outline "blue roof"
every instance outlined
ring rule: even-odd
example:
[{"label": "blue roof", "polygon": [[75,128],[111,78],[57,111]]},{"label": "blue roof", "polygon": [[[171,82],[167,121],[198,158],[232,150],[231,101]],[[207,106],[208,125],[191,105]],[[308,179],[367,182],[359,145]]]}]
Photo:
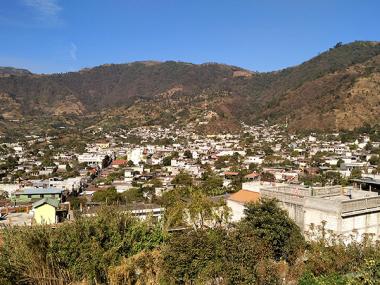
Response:
[{"label": "blue roof", "polygon": [[58,188],[51,187],[49,188],[27,188],[17,193],[17,194],[32,195],[49,194],[62,194],[63,190]]}]

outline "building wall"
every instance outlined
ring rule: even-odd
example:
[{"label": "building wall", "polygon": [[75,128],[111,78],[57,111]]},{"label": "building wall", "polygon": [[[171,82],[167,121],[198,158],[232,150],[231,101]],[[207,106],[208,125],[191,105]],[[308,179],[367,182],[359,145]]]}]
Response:
[{"label": "building wall", "polygon": [[241,219],[245,217],[244,211],[245,207],[245,206],[240,203],[234,201],[228,200],[227,201],[227,206],[231,208],[231,221],[234,222],[240,221]]},{"label": "building wall", "polygon": [[347,217],[342,219],[342,234],[349,234],[353,231],[351,230],[355,230],[357,231],[359,236],[360,236],[365,233],[371,233],[376,235],[377,237],[380,233],[380,214],[379,212],[377,213],[369,213],[361,215],[351,217]]},{"label": "building wall", "polygon": [[280,202],[281,207],[287,211],[289,216],[300,228],[302,231],[304,228],[304,210],[302,205],[300,205],[293,203]]},{"label": "building wall", "polygon": [[38,224],[52,224],[56,222],[56,211],[55,207],[54,207],[49,204],[45,204],[41,206],[34,209],[34,219],[37,225]]},{"label": "building wall", "polygon": [[324,221],[326,222],[325,227],[327,230],[331,230],[337,233],[339,233],[341,229],[341,221],[340,214],[338,217],[338,214],[333,212],[326,211],[322,211],[317,209],[312,209],[308,208],[310,209],[305,209],[304,218],[304,225],[303,229],[304,231],[308,231],[310,229],[310,225],[313,224],[316,226],[318,226],[322,225],[323,220]]},{"label": "building wall", "polygon": [[50,194],[43,194],[43,197],[39,196],[42,194],[31,195],[30,199],[28,196],[29,195],[21,194],[17,198],[14,194],[13,196],[12,194],[11,201],[18,203],[26,203],[38,200],[45,198],[49,198],[58,200],[59,202],[61,199],[61,195],[57,194],[54,195],[54,197]]},{"label": "building wall", "polygon": [[306,231],[310,229],[310,224],[318,225],[322,225],[322,221],[326,221],[325,227],[327,230],[331,230],[338,234],[348,236],[352,234],[357,233],[359,240],[361,235],[367,233],[375,234],[376,236],[380,236],[380,213],[364,213],[353,216],[346,217],[342,217],[340,213],[335,212],[331,211],[324,211],[316,209],[305,208],[305,225],[304,230]]}]

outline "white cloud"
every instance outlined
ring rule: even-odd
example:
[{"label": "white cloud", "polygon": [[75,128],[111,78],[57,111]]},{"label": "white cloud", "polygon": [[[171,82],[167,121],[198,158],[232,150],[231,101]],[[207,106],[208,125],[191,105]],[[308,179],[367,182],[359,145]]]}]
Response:
[{"label": "white cloud", "polygon": [[73,43],[70,44],[70,49],[69,53],[72,60],[76,61],[77,59],[77,46]]},{"label": "white cloud", "polygon": [[34,15],[35,24],[42,25],[46,27],[52,27],[59,26],[63,24],[63,22],[60,17],[60,13],[63,8],[58,4],[58,0],[21,0],[23,4],[31,9]]},{"label": "white cloud", "polygon": [[58,15],[58,13],[63,9],[58,4],[56,0],[24,0],[24,2],[27,6],[31,7],[37,11],[41,16],[52,17],[54,17]]}]

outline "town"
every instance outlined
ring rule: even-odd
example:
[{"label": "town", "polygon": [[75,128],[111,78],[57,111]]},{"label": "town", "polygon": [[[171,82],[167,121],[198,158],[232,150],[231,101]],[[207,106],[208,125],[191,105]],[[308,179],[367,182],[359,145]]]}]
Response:
[{"label": "town", "polygon": [[[327,228],[338,234],[357,233],[358,239],[363,234],[380,235],[380,220],[377,215],[380,208],[380,140],[377,132],[291,134],[286,125],[270,125],[266,124],[251,126],[242,123],[242,131],[237,134],[202,135],[189,126],[182,130],[173,125],[168,127],[150,126],[106,132],[100,128],[90,131],[95,139],[80,149],[63,149],[55,142],[56,137],[30,135],[21,142],[10,142],[1,144],[1,173],[2,181],[0,185],[1,213],[0,225],[57,224],[72,220],[78,215],[91,215],[105,205],[112,205],[141,219],[152,216],[158,221],[162,220],[168,205],[166,196],[182,186],[201,190],[208,199],[227,205],[229,210],[229,222],[240,221],[244,216],[245,204],[265,198],[275,198],[303,231],[307,232],[310,226],[326,223]],[[188,221],[181,221],[181,226],[192,226]],[[178,225],[172,224],[174,230]]]}]

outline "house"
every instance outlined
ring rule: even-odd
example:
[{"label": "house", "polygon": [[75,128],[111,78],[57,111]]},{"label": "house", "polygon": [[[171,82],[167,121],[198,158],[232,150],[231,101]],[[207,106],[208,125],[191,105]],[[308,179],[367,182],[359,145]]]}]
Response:
[{"label": "house", "polygon": [[380,179],[375,179],[371,177],[363,177],[359,179],[351,179],[352,182],[353,180],[353,185],[355,188],[359,188],[361,190],[367,190],[371,192],[373,192],[372,191],[377,193],[380,194]]},{"label": "house", "polygon": [[325,229],[341,236],[349,238],[352,234],[356,234],[356,240],[360,240],[363,234],[373,234],[376,240],[379,238],[380,230],[380,218],[379,214],[380,208],[380,196],[375,192],[356,190],[351,187],[344,188],[341,186],[317,187],[308,188],[297,185],[288,185],[284,186],[274,186],[264,187],[260,189],[262,197],[278,199],[280,206],[288,212],[289,217],[293,219],[303,232],[307,232],[311,229],[311,225],[318,226],[325,224]]},{"label": "house", "polygon": [[[132,204],[120,205],[116,210],[124,212],[129,213],[134,217],[139,218],[137,219],[144,220],[150,218],[157,222],[161,220],[164,214],[165,209],[160,206],[156,204],[136,203],[130,203]],[[102,203],[91,202],[93,203],[87,203],[87,207],[82,209],[84,216],[92,216],[96,215],[98,210]]]},{"label": "house", "polygon": [[80,155],[78,155],[78,162],[81,163],[85,163],[89,166],[94,167],[101,166],[102,164],[102,162],[105,156],[105,154],[91,153],[84,153]]},{"label": "house", "polygon": [[47,198],[45,198],[33,203],[33,207],[32,211],[34,214],[34,222],[37,224],[53,224],[57,222],[57,214],[56,216],[57,209],[59,205],[59,201],[55,199]]},{"label": "house", "polygon": [[133,165],[137,165],[141,162],[140,161],[144,160],[143,157],[144,156],[143,153],[144,152],[143,148],[134,148],[129,151],[127,155],[128,159],[132,161],[135,164]]},{"label": "house", "polygon": [[255,172],[253,172],[244,176],[245,179],[251,181],[255,181],[259,180],[260,176],[261,175]]},{"label": "house", "polygon": [[63,193],[63,189],[53,188],[44,188],[30,187],[32,188],[28,188],[18,191],[14,192],[11,198],[11,200],[17,203],[26,203],[31,202],[45,198],[48,198],[55,199],[58,201],[60,201],[62,197]]},{"label": "house", "polygon": [[164,212],[165,209],[160,206],[156,204],[135,203],[131,203],[133,204],[128,204],[125,206],[126,210],[131,212],[132,216],[139,218],[140,220],[144,220],[148,218],[148,217],[152,217],[152,219],[156,221],[160,221],[162,219]]},{"label": "house", "polygon": [[245,159],[244,163],[249,164],[251,164],[252,163],[261,165],[263,163],[264,159],[262,156],[249,156]]},{"label": "house", "polygon": [[119,168],[125,166],[127,163],[127,161],[123,159],[115,159],[117,160],[113,160],[111,165],[112,165],[113,168]]},{"label": "house", "polygon": [[8,197],[9,196],[16,191],[20,189],[20,184],[0,184],[0,191],[3,191],[8,193]]},{"label": "house", "polygon": [[227,171],[228,172],[224,172],[225,179],[233,179],[233,178],[238,176],[239,174],[239,172]]},{"label": "house", "polygon": [[248,190],[243,190],[243,189],[229,196],[226,200],[227,206],[231,208],[231,221],[234,222],[240,221],[245,215],[244,212],[245,206],[247,203],[260,201],[259,200],[261,196],[259,192],[252,191]]},{"label": "house", "polygon": [[96,145],[98,148],[105,149],[110,147],[110,143],[108,141],[104,140],[100,140],[96,142]]}]

